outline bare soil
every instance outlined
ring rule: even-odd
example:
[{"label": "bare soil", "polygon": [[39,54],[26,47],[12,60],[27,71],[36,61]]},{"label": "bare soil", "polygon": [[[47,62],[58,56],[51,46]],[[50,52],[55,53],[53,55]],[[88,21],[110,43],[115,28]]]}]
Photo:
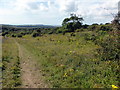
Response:
[{"label": "bare soil", "polygon": [[48,84],[46,84],[42,75],[40,71],[37,67],[37,63],[35,59],[32,57],[31,53],[26,50],[23,46],[16,42],[18,46],[19,50],[20,64],[21,70],[21,74],[22,86],[20,87],[25,88],[48,88],[49,87]]}]

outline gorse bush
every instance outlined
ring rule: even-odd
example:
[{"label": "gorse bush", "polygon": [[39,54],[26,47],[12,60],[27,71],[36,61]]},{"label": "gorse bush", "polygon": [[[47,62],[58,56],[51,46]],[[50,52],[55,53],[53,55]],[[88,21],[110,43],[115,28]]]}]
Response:
[{"label": "gorse bush", "polygon": [[105,31],[111,31],[112,29],[110,25],[110,24],[106,25],[102,25],[100,26],[100,30]]},{"label": "gorse bush", "polygon": [[100,51],[101,55],[101,59],[104,60],[119,60],[120,59],[119,54],[120,56],[120,52],[119,43],[117,39],[118,39],[118,38],[111,35],[106,37],[101,41],[100,45],[102,48],[101,53]]},{"label": "gorse bush", "polygon": [[36,37],[41,35],[40,34],[36,32],[32,34],[32,37]]},{"label": "gorse bush", "polygon": [[[106,32],[109,34],[105,36],[107,37],[105,37],[103,38],[101,42],[100,40],[100,46],[102,47],[101,54],[101,59],[104,60],[111,60],[115,61],[118,60],[116,61],[120,60],[120,45],[119,47],[120,39],[120,29],[119,31],[120,24],[118,20],[119,20],[118,18],[116,22],[116,19],[112,21],[114,22],[111,24],[111,29],[108,29],[106,30],[110,32]],[[104,27],[104,29],[106,28],[108,27]]]}]

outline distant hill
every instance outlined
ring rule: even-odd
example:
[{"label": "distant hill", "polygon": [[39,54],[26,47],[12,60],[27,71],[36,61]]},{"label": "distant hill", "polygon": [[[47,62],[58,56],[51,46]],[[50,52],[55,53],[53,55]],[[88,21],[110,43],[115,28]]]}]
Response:
[{"label": "distant hill", "polygon": [[46,25],[41,25],[43,24],[37,25],[13,25],[1,24],[3,28],[4,27],[9,27],[22,28],[54,28],[59,26]]},{"label": "distant hill", "polygon": [[54,28],[56,26],[46,25],[13,25],[14,27],[18,27],[23,28],[21,27],[26,28]]}]

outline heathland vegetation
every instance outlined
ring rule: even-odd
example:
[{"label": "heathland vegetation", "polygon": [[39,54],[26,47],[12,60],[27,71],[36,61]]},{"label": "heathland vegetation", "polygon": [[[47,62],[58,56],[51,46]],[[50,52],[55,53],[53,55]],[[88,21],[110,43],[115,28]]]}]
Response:
[{"label": "heathland vegetation", "polygon": [[[21,68],[20,57],[19,53],[18,44],[25,48],[31,54],[29,58],[34,58],[33,62],[37,62],[36,69],[42,74],[40,75],[46,78],[44,78],[45,82],[49,84],[49,87],[60,88],[110,88],[115,85],[115,86],[119,87],[120,86],[119,79],[120,74],[119,76],[120,54],[120,48],[119,44],[120,38],[120,24],[119,13],[116,17],[112,22],[113,23],[99,24],[93,24],[91,25],[83,24],[83,20],[85,20],[80,16],[75,15],[77,14],[71,14],[69,18],[64,19],[61,27],[53,27],[47,28],[43,27],[39,28],[35,27],[30,28],[26,27],[19,27],[7,25],[3,25],[2,29],[3,29],[2,35],[3,37],[3,45],[2,43],[3,51],[2,59],[3,61],[2,67],[3,73],[3,87],[21,87],[23,82],[21,78],[22,74],[21,73]],[[27,53],[23,52],[21,53],[25,54]]]}]

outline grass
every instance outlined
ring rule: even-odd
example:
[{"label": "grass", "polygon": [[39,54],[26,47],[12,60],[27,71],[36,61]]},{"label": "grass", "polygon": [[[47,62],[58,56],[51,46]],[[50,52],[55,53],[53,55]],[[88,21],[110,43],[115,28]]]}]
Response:
[{"label": "grass", "polygon": [[3,81],[2,79],[3,83],[3,88],[10,88],[19,87],[21,85],[20,74],[20,68],[19,64],[20,64],[19,56],[18,47],[16,45],[14,40],[12,39],[11,39],[5,38],[7,39],[3,39],[2,48],[2,60],[3,64],[2,68],[3,72]]},{"label": "grass", "polygon": [[45,77],[47,82],[51,84],[51,87],[58,88],[111,88],[111,85],[118,85],[119,83],[119,76],[118,74],[119,66],[117,62],[118,61],[101,61],[99,57],[98,58],[99,53],[97,51],[100,47],[93,42],[85,39],[85,34],[89,33],[93,33],[91,32],[85,32],[81,33],[77,33],[75,35],[77,36],[71,36],[71,34],[69,33],[65,35],[58,34],[46,35],[45,35],[41,37],[33,38],[29,36],[26,36],[20,39],[17,39],[18,42],[25,47],[28,51],[32,53],[34,58],[36,58],[36,62],[37,61],[43,76]]}]

